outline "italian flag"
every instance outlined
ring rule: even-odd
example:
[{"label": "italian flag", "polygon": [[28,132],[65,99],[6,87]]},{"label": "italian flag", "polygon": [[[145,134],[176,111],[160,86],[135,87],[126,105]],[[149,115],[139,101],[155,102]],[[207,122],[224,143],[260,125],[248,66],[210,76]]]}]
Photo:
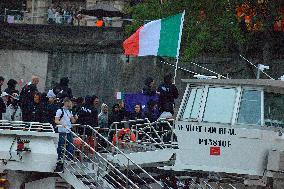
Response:
[{"label": "italian flag", "polygon": [[134,34],[124,41],[123,45],[126,55],[141,56],[145,56],[149,55],[160,56],[177,57],[179,53],[179,49],[180,45],[182,29],[183,28],[184,12],[179,14],[162,19],[152,21],[139,28]]}]

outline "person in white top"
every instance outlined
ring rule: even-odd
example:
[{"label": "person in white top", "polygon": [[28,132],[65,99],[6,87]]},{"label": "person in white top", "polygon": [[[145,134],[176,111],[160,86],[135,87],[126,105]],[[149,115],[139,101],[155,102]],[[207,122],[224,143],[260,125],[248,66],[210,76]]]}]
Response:
[{"label": "person in white top", "polygon": [[69,98],[65,98],[63,101],[64,104],[63,107],[57,110],[55,118],[55,124],[59,126],[58,127],[59,139],[57,153],[58,151],[58,160],[61,160],[63,155],[62,152],[62,148],[65,143],[65,137],[67,141],[66,144],[66,148],[67,152],[66,157],[67,155],[67,160],[73,160],[73,152],[74,150],[72,145],[73,143],[73,138],[71,133],[70,132],[70,131],[72,127],[72,123],[75,123],[78,118],[77,116],[73,116],[72,112],[70,110],[72,107],[72,103],[70,99]]}]

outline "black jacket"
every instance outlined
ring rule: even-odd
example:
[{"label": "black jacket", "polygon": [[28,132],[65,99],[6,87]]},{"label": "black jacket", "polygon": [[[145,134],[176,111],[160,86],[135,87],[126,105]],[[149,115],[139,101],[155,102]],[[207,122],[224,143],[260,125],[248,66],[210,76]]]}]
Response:
[{"label": "black jacket", "polygon": [[2,120],[2,113],[5,113],[6,111],[6,106],[2,98],[0,96],[0,120]]},{"label": "black jacket", "polygon": [[28,115],[27,118],[28,120],[26,121],[33,122],[40,122],[42,123],[47,121],[46,116],[47,115],[45,109],[44,105],[41,103],[37,103],[33,102],[28,105],[28,109],[27,109],[29,113],[26,115]]},{"label": "black jacket", "polygon": [[178,98],[179,95],[178,90],[174,84],[168,84],[164,83],[160,85],[158,89],[158,92],[160,92],[159,101],[160,112],[167,111],[165,110],[172,112],[173,114],[173,110],[174,100]]},{"label": "black jacket", "polygon": [[22,89],[21,93],[20,94],[20,102],[22,110],[23,111],[27,110],[27,108],[26,107],[32,103],[33,103],[33,98],[35,93],[38,92],[37,86],[33,84],[29,84],[31,85],[25,85]]}]

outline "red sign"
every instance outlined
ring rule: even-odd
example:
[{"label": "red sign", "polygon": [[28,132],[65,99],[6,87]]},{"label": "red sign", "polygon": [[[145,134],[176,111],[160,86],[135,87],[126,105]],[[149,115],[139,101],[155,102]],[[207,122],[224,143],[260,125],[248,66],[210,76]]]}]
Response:
[{"label": "red sign", "polygon": [[220,147],[210,147],[210,155],[215,156],[220,156]]}]

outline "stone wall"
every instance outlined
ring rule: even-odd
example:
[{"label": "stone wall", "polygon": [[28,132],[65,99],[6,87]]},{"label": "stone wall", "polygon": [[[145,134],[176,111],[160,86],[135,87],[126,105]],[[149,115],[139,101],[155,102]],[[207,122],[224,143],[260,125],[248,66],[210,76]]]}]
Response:
[{"label": "stone wall", "polygon": [[[48,54],[46,53],[34,51],[8,50],[0,50],[0,75],[4,77],[7,81],[10,79],[14,79],[18,81],[22,79],[25,81],[30,81],[32,76],[32,75],[37,74],[40,78],[40,82],[38,86],[39,90],[43,91],[45,87],[46,77],[47,72]],[[5,84],[2,89],[6,89],[6,85]]]},{"label": "stone wall", "polygon": [[[96,53],[92,54],[82,53],[54,53],[49,54],[48,63],[48,69],[46,90],[51,88],[57,82],[59,82],[60,78],[66,76],[70,78],[70,85],[73,90],[74,96],[78,97],[87,95],[88,94],[94,94],[100,97],[102,101],[111,104],[115,102],[114,94],[119,91],[126,92],[137,92],[142,90],[146,77],[151,76],[156,80],[157,86],[163,79],[164,74],[171,72],[174,73],[174,68],[157,63],[154,57],[135,58],[127,62],[125,56],[120,54],[102,54]],[[178,73],[177,84],[182,97],[183,90],[185,89],[185,85],[181,83],[181,78],[188,78],[191,76],[183,72],[179,71]]]}]

